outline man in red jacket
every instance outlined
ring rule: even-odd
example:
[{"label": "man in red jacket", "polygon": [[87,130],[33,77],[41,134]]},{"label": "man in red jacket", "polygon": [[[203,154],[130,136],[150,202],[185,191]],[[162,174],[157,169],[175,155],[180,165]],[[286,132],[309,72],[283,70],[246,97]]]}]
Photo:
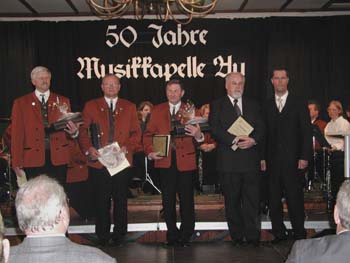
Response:
[{"label": "man in red jacket", "polygon": [[29,178],[37,176],[41,174],[46,174],[57,179],[64,186],[66,178],[67,165],[69,161],[69,139],[78,136],[78,127],[73,122],[69,121],[64,131],[50,132],[47,128],[61,117],[62,113],[58,105],[66,105],[66,110],[70,112],[70,104],[69,99],[50,91],[51,73],[46,67],[38,66],[33,69],[31,73],[31,79],[32,83],[35,87],[35,91],[16,99],[13,105],[11,119],[12,119],[11,128],[11,143],[12,165],[17,176],[23,176],[23,169]]},{"label": "man in red jacket", "polygon": [[[171,133],[172,120],[181,118],[182,109],[186,106],[181,101],[185,91],[180,81],[176,80],[170,80],[166,86],[166,94],[168,101],[158,105],[153,108],[148,125],[145,131],[143,140],[145,153],[151,159],[155,160],[155,167],[159,168],[162,194],[162,199],[164,210],[164,215],[167,227],[167,245],[170,246],[178,245],[187,246],[194,229],[195,222],[194,209],[193,184],[193,171],[197,169],[196,160],[196,152],[193,137],[199,142],[204,140],[204,137],[200,130],[199,126],[189,125],[186,126],[186,136],[172,136],[171,141],[171,146],[167,157],[161,157],[154,151],[152,143],[152,137],[157,134],[168,135]],[[177,192],[179,196],[180,205],[181,225],[179,230],[176,225],[176,196]]]},{"label": "man in red jacket", "polygon": [[129,176],[129,168],[122,170],[115,175],[111,176],[106,168],[97,160],[100,155],[98,151],[91,141],[88,131],[91,124],[95,124],[99,126],[101,148],[114,142],[118,143],[129,162],[132,166],[132,157],[134,152],[142,150],[141,143],[141,130],[138,121],[135,104],[118,97],[120,89],[120,79],[114,75],[106,75],[102,80],[101,88],[104,96],[99,98],[88,101],[85,105],[83,112],[84,123],[81,127],[80,131],[79,142],[83,153],[87,155],[89,160],[88,164],[89,176],[93,180],[93,184],[96,190],[96,233],[99,239],[100,245],[107,245],[110,239],[110,229],[111,221],[110,217],[111,197],[113,200],[113,218],[114,228],[112,238],[115,243],[121,243],[127,231],[127,199]]}]

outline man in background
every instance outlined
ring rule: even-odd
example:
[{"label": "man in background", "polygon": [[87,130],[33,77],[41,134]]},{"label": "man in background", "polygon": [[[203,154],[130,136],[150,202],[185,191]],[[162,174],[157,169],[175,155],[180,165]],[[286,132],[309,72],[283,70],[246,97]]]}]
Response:
[{"label": "man in background", "polygon": [[96,248],[76,244],[70,241],[65,235],[68,229],[70,219],[69,208],[67,202],[67,197],[62,186],[55,180],[44,175],[41,175],[25,183],[19,190],[16,197],[15,203],[19,228],[27,235],[22,243],[11,248],[10,262],[18,263],[23,262],[31,263],[50,262],[54,263],[67,262],[77,263],[86,262],[116,262],[116,260]]},{"label": "man in background", "polygon": [[[313,130],[313,154],[310,159],[308,171],[307,176],[307,184],[306,186],[309,191],[313,188],[313,184],[316,179],[319,179],[322,183],[324,178],[323,171],[323,166],[324,158],[321,145],[316,138],[316,132],[324,135],[324,130],[327,124],[328,123],[320,118],[320,106],[318,102],[314,100],[310,100],[308,103],[308,107]],[[320,131],[315,131],[316,128]]]},{"label": "man in background", "polygon": [[350,254],[349,243],[350,245],[350,183],[348,180],[343,182],[343,183],[339,190],[333,215],[336,226],[336,235],[331,235],[320,238],[317,238],[305,240],[300,240],[295,243],[287,260],[286,263],[326,263],[333,262],[342,263],[349,262]]}]

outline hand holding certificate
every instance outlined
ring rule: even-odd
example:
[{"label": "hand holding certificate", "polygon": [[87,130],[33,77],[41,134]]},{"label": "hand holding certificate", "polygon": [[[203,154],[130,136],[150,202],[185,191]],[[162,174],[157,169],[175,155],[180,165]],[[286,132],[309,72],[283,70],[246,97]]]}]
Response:
[{"label": "hand holding certificate", "polygon": [[131,165],[129,163],[125,156],[125,152],[123,151],[122,150],[117,142],[113,143],[99,149],[98,150],[100,156],[98,159],[101,163],[103,165],[106,167],[111,176],[113,176]]},{"label": "hand holding certificate", "polygon": [[236,136],[234,143],[231,148],[235,151],[239,146],[238,147],[239,138],[241,137],[245,138],[249,136],[254,129],[242,116],[241,116],[236,119],[236,120],[229,128],[227,131],[231,134]]}]

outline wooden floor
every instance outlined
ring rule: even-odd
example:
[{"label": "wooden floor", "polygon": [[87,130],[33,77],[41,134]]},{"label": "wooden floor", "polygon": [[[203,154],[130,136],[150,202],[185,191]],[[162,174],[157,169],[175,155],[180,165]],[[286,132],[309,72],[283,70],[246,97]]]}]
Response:
[{"label": "wooden floor", "polygon": [[[147,263],[168,262],[181,263],[198,262],[202,263],[211,262],[225,263],[232,262],[248,263],[263,262],[276,263],[285,261],[293,244],[292,239],[278,245],[272,245],[267,241],[272,238],[271,231],[271,224],[268,215],[261,215],[262,223],[261,246],[257,248],[251,247],[235,247],[231,245],[224,212],[224,200],[221,194],[214,194],[210,195],[196,195],[195,199],[196,213],[196,231],[192,238],[191,246],[184,248],[164,248],[166,228],[161,213],[162,206],[160,195],[141,195],[136,198],[129,199],[128,204],[129,231],[124,246],[110,246],[102,249],[111,256],[116,258],[118,263],[128,262],[139,263]],[[331,227],[322,193],[318,192],[305,193],[306,226],[309,238],[317,235],[320,231]],[[97,239],[94,233],[94,220],[84,218],[78,214],[76,209],[71,208],[71,222],[69,232],[69,238],[75,242],[86,245],[95,246]],[[12,245],[20,243],[23,238],[16,227],[15,215],[12,201],[8,201],[1,204],[1,210],[4,215],[7,233]],[[285,221],[286,225],[290,228],[290,223],[286,212]],[[287,212],[287,206],[284,211]]]},{"label": "wooden floor", "polygon": [[293,243],[292,241],[287,242],[280,245],[272,246],[268,244],[262,244],[259,248],[249,247],[234,247],[228,242],[198,242],[192,243],[190,247],[166,249],[159,244],[150,243],[146,244],[130,243],[122,247],[113,247],[102,249],[111,256],[116,258],[118,263],[164,263],[168,262],[175,263],[188,263],[192,262],[205,263],[274,263],[280,263],[284,262]]}]

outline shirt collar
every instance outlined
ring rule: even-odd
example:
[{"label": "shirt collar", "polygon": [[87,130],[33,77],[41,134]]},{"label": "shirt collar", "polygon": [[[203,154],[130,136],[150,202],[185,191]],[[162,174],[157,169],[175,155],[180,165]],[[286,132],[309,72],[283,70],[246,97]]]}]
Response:
[{"label": "shirt collar", "polygon": [[172,112],[172,110],[175,105],[175,113],[179,111],[177,110],[179,110],[181,105],[181,101],[179,101],[176,105],[172,104],[169,102],[169,109],[171,114]]},{"label": "shirt collar", "polygon": [[58,234],[50,234],[34,235],[28,235],[25,237],[30,238],[36,238],[51,237],[66,237],[64,236],[66,235],[62,234],[56,233]]},{"label": "shirt collar", "polygon": [[278,99],[281,98],[282,100],[283,105],[285,103],[288,96],[288,89],[284,95],[280,97],[275,94],[275,99],[277,103],[278,101]]},{"label": "shirt collar", "polygon": [[108,106],[110,106],[110,102],[113,101],[113,107],[114,109],[117,102],[118,98],[119,97],[114,98],[110,98],[104,97],[105,100]]},{"label": "shirt collar", "polygon": [[49,98],[50,94],[50,90],[44,91],[46,92],[41,92],[36,89],[35,90],[35,94],[36,96],[39,100],[40,102],[42,99],[41,95],[43,94],[44,96],[45,102],[47,102]]}]

